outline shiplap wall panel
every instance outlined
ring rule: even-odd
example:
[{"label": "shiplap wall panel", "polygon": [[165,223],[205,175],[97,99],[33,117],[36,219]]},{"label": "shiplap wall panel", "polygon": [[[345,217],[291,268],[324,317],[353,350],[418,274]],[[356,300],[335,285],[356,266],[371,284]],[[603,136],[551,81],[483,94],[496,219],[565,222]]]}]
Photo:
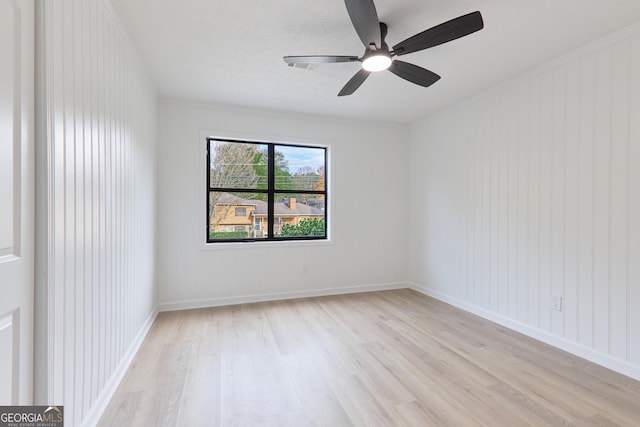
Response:
[{"label": "shiplap wall panel", "polygon": [[[563,210],[564,215],[561,219],[564,230],[563,257],[562,294],[566,300],[579,301],[578,286],[579,267],[578,263],[579,209],[579,170],[580,136],[579,132],[580,114],[580,81],[579,77],[580,63],[573,62],[567,65],[567,70],[565,91],[564,142],[564,154],[563,181],[564,185]],[[578,315],[577,308],[578,304],[564,304],[562,313],[553,315],[559,324],[553,333],[565,337],[574,342],[578,342]]]},{"label": "shiplap wall panel", "polygon": [[623,359],[627,357],[628,338],[627,333],[627,295],[629,288],[627,281],[628,257],[627,259],[629,226],[628,215],[629,190],[627,181],[629,172],[627,168],[629,140],[628,129],[629,100],[628,96],[629,86],[629,51],[630,41],[625,41],[614,46],[612,50],[612,92],[611,114],[612,120],[610,166],[611,170],[610,193],[610,278],[609,283],[620,283],[622,286],[610,286],[610,320],[611,324],[610,351],[615,357]]},{"label": "shiplap wall panel", "polygon": [[540,284],[540,270],[541,266],[540,259],[541,232],[540,228],[541,218],[540,202],[541,198],[541,154],[543,145],[542,141],[547,135],[549,129],[542,126],[542,105],[546,99],[542,90],[543,86],[542,81],[542,76],[532,82],[530,97],[530,121],[529,128],[530,138],[527,144],[529,173],[527,178],[528,186],[528,226],[527,231],[529,239],[529,253],[527,258],[528,266],[527,284],[528,290],[527,300],[528,316],[528,323],[535,327],[539,327]]},{"label": "shiplap wall panel", "polygon": [[[594,180],[593,176],[594,152],[595,94],[594,90],[583,90],[595,87],[594,56],[588,56],[581,61],[580,75],[581,83],[578,94],[580,111],[580,121],[579,125],[580,137],[579,143],[578,190],[578,285],[578,296],[576,305],[578,314],[578,342],[588,347],[593,347],[593,266],[594,262],[593,227],[593,196]],[[565,306],[569,305],[571,301],[565,300]]]},{"label": "shiplap wall panel", "polygon": [[[640,324],[640,281],[640,263],[636,261],[640,259],[640,223],[634,219],[640,217],[640,185],[636,185],[640,180],[640,144],[636,143],[640,140],[640,80],[634,77],[640,75],[640,35],[633,38],[630,45],[629,92],[629,144],[628,149],[629,155],[627,161],[629,200],[629,214],[628,221],[629,233],[627,258],[628,262],[628,275],[627,279],[628,287],[627,312],[628,322],[631,326]],[[628,348],[628,358],[635,364],[640,365],[640,333],[636,330],[626,330],[629,343]]]},{"label": "shiplap wall panel", "polygon": [[564,202],[566,197],[565,188],[566,177],[565,172],[566,137],[565,133],[566,113],[566,95],[567,69],[561,69],[554,72],[553,77],[552,137],[550,150],[551,166],[551,176],[548,193],[549,194],[550,246],[551,253],[549,269],[549,283],[546,296],[542,299],[548,303],[543,305],[542,316],[545,321],[549,330],[556,334],[562,334],[562,313],[550,310],[551,295],[564,295],[565,235],[564,211],[566,206]]},{"label": "shiplap wall panel", "polygon": [[554,226],[552,222],[554,183],[553,167],[554,163],[553,152],[555,148],[555,125],[557,112],[555,108],[555,73],[549,72],[544,77],[542,84],[541,123],[549,123],[551,126],[541,126],[543,133],[535,145],[540,145],[539,157],[540,181],[538,190],[539,198],[539,222],[538,226],[540,238],[538,250],[539,263],[538,261],[539,304],[537,309],[538,327],[546,330],[550,330],[550,318],[549,305],[551,289],[552,258],[544,255],[553,253]]},{"label": "shiplap wall panel", "polygon": [[529,124],[527,120],[526,111],[528,109],[530,98],[530,92],[529,88],[523,87],[518,88],[519,96],[514,107],[519,110],[519,132],[514,139],[513,144],[517,146],[517,158],[515,159],[517,166],[517,180],[518,186],[517,190],[518,206],[517,215],[514,220],[518,231],[517,242],[517,279],[516,283],[518,303],[518,307],[516,319],[521,322],[526,323],[528,319],[527,303],[528,248],[529,235],[527,226],[529,213],[528,192],[527,182],[525,178],[529,171],[529,161],[528,148],[530,144]]},{"label": "shiplap wall panel", "polygon": [[[629,228],[628,253],[628,273],[627,282],[629,287],[627,304],[628,322],[631,326],[640,324],[640,281],[640,257],[640,222],[633,219],[640,217],[640,185],[636,185],[640,180],[640,144],[636,143],[640,140],[640,80],[632,77],[640,75],[640,36],[635,36],[631,42],[629,104],[629,145],[628,170],[629,206],[629,213],[628,224]],[[640,365],[640,333],[636,330],[628,329],[627,336],[629,341],[628,356],[633,363]]]},{"label": "shiplap wall panel", "polygon": [[154,311],[155,137],[156,94],[149,80],[108,1],[104,0],[65,0],[41,4],[45,26],[43,43],[45,92],[49,162],[47,174],[49,182],[48,201],[51,211],[49,234],[51,253],[48,268],[52,272],[48,285],[52,290],[51,317],[53,379],[46,401],[65,405],[66,422],[71,425],[90,423],[114,385],[114,379],[142,329],[146,327]]},{"label": "shiplap wall panel", "polygon": [[594,276],[593,289],[594,302],[592,311],[594,329],[593,334],[594,348],[603,353],[609,353],[610,311],[609,299],[610,295],[609,283],[610,253],[610,210],[611,171],[610,167],[611,157],[611,128],[612,112],[611,85],[612,81],[611,74],[611,49],[604,49],[596,53],[595,60],[595,103],[596,109],[594,126],[594,164],[592,173],[593,179],[593,225]]},{"label": "shiplap wall panel", "polygon": [[[499,86],[412,126],[411,159],[411,186],[417,209],[412,209],[411,222],[425,221],[419,233],[413,233],[411,273],[415,283],[437,294],[543,334],[572,344],[632,375],[640,376],[640,272],[638,267],[640,256],[640,120],[640,23]],[[563,296],[562,311],[552,310],[552,296]]]},{"label": "shiplap wall panel", "polygon": [[[507,174],[505,181],[507,187],[506,191],[505,202],[507,207],[506,216],[506,230],[505,234],[506,248],[505,269],[507,270],[505,290],[504,291],[507,297],[505,310],[502,312],[505,316],[514,318],[517,314],[518,302],[518,292],[517,287],[509,285],[517,282],[517,265],[518,259],[516,255],[518,229],[516,220],[518,211],[517,196],[518,183],[517,176],[517,164],[508,160],[513,159],[517,162],[518,157],[518,153],[516,144],[510,144],[506,143],[505,162],[507,166]],[[507,141],[513,140],[518,131],[519,121],[519,111],[515,107],[518,94],[515,90],[510,90],[506,95],[508,112],[506,113],[509,120],[505,137]]]}]

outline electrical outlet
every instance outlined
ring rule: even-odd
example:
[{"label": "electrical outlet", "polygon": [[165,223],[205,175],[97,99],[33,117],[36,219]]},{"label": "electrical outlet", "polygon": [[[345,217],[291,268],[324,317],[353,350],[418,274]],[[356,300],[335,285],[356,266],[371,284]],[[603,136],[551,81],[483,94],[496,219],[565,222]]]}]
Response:
[{"label": "electrical outlet", "polygon": [[557,295],[553,295],[552,298],[551,302],[551,306],[552,310],[558,311],[562,311],[563,307],[562,306],[563,299],[562,296]]},{"label": "electrical outlet", "polygon": [[308,275],[309,273],[309,266],[310,265],[306,264],[302,266],[302,274],[304,275]]}]

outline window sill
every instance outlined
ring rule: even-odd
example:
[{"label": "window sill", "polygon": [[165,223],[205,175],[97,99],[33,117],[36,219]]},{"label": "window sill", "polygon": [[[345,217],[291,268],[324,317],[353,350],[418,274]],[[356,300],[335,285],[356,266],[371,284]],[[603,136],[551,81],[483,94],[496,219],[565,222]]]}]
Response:
[{"label": "window sill", "polygon": [[262,241],[232,242],[208,243],[204,243],[201,247],[201,251],[229,250],[238,249],[250,249],[273,248],[275,247],[280,248],[288,247],[333,246],[335,243],[330,239],[326,240],[315,240],[293,241]]}]

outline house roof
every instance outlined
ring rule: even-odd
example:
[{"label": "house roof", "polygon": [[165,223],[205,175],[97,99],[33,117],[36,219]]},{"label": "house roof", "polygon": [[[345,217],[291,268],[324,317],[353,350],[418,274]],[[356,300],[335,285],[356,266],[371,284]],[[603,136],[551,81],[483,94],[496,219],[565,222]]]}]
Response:
[{"label": "house roof", "polygon": [[[223,205],[248,206],[254,206],[253,216],[264,216],[268,216],[267,205],[266,201],[251,199],[241,198],[228,193],[222,193],[218,199],[216,204]],[[275,205],[274,215],[278,217],[289,216],[324,216],[324,211],[318,208],[312,207],[297,201],[294,209],[290,208],[288,203],[280,202],[276,202]]]}]

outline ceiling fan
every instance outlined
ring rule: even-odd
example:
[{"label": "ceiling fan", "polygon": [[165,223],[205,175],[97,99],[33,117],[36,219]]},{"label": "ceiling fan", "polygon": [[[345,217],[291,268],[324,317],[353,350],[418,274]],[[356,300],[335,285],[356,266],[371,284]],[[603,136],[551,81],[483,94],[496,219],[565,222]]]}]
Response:
[{"label": "ceiling fan", "polygon": [[439,80],[440,76],[423,68],[406,62],[392,59],[393,57],[404,55],[439,45],[473,33],[483,28],[483,20],[480,12],[476,11],[451,20],[421,32],[397,44],[390,50],[385,41],[387,33],[387,25],[379,21],[373,0],[345,0],[346,7],[356,32],[365,46],[365,51],[362,57],[352,56],[284,56],[284,61],[291,66],[299,64],[354,62],[362,62],[362,67],[346,84],[337,96],[351,95],[364,82],[371,72],[377,72],[387,69],[398,76],[415,84],[427,87]]}]

